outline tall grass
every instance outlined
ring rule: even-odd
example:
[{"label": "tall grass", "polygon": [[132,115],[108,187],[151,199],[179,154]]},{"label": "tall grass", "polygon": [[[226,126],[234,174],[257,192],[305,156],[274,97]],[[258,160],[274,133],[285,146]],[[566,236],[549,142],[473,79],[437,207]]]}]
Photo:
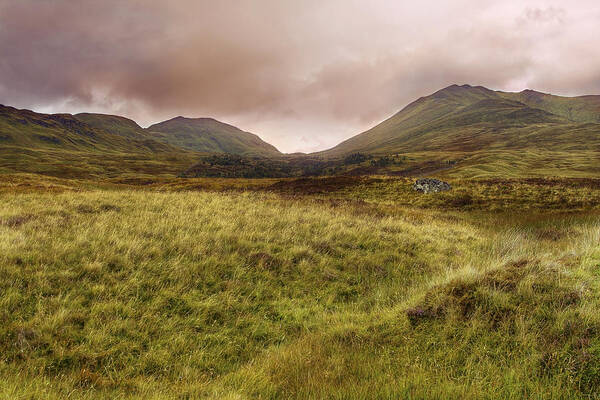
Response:
[{"label": "tall grass", "polygon": [[285,199],[265,193],[162,193],[121,190],[53,193],[2,193],[0,213],[0,398],[399,398],[593,397],[599,386],[597,370],[600,353],[595,275],[600,261],[598,224],[594,217],[519,221],[493,216],[472,218],[469,214],[407,209],[391,213],[363,202],[326,201],[322,198]]}]

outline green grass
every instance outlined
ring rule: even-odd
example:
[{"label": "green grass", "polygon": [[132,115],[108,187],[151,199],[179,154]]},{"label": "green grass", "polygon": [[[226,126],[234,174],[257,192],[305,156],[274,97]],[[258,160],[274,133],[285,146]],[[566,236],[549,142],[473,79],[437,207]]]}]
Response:
[{"label": "green grass", "polygon": [[5,147],[0,149],[0,174],[11,174],[28,173],[68,179],[91,179],[96,181],[118,177],[124,179],[133,177],[138,178],[174,177],[193,163],[196,158],[194,154],[186,153],[158,153],[153,155],[134,152],[130,153],[117,151],[112,152],[92,151],[73,151],[61,149],[37,149],[33,150],[17,147]]},{"label": "green grass", "polygon": [[[354,185],[338,181],[307,181],[319,190],[289,192],[293,181],[271,187],[276,181],[181,180],[156,178],[144,190],[112,181],[101,190],[90,182],[17,175],[0,184],[0,372],[0,398],[94,399],[99,398],[274,398],[595,398],[600,388],[600,327],[597,273],[600,263],[599,231],[595,182],[575,180],[541,181],[517,180],[498,188],[483,181],[454,181],[454,194],[419,196],[409,191],[407,179],[361,179]],[[470,207],[458,207],[456,200],[468,192],[473,200]]]},{"label": "green grass", "polygon": [[600,153],[592,150],[582,151],[552,151],[536,149],[524,149],[519,151],[513,150],[505,150],[476,152],[463,157],[452,169],[445,170],[443,174],[449,177],[472,178],[491,178],[552,177],[595,178],[600,175]]}]

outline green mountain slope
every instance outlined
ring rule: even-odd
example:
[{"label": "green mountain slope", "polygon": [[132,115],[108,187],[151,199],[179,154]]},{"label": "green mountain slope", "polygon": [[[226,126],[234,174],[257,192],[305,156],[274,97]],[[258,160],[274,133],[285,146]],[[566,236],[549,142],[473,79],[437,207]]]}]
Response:
[{"label": "green mountain slope", "polygon": [[62,177],[104,177],[156,175],[166,174],[172,176],[179,175],[197,161],[201,153],[232,153],[255,157],[282,156],[276,148],[261,140],[258,136],[242,131],[235,127],[210,119],[188,119],[180,117],[154,125],[149,129],[144,129],[135,122],[123,117],[112,115],[85,113],[75,115],[67,114],[43,114],[11,107],[0,106],[0,172],[31,172]]},{"label": "green mountain slope", "polygon": [[111,133],[130,138],[148,138],[147,132],[134,121],[124,117],[113,115],[86,113],[75,114],[75,118],[95,128],[104,130]]},{"label": "green mountain slope", "polygon": [[[182,176],[193,170],[192,176],[248,176],[313,175],[346,174],[354,175],[375,174],[408,176],[445,175],[456,177],[500,177],[551,176],[587,177],[600,174],[600,96],[560,97],[528,90],[516,93],[494,91],[480,86],[452,85],[429,96],[418,99],[390,118],[371,129],[350,139],[327,151],[301,156],[285,155],[255,135],[210,118],[174,118],[144,129],[132,120],[120,116],[84,113],[75,115],[65,114],[48,115],[0,105],[0,172],[35,172],[61,176],[108,176],[164,174]],[[211,157],[219,152],[225,158]],[[244,158],[228,158],[229,154]],[[250,167],[250,172],[239,173]]]},{"label": "green mountain slope", "polygon": [[516,93],[496,92],[501,96],[512,100],[519,101],[531,107],[541,109],[566,118],[571,121],[575,122],[590,123],[600,123],[600,96],[562,97],[538,92],[531,90],[526,90]]},{"label": "green mountain slope", "polygon": [[174,147],[143,136],[134,138],[124,135],[120,135],[86,123],[79,117],[68,114],[42,114],[27,110],[19,110],[15,108],[0,105],[0,144],[4,147],[25,147],[33,149],[57,149],[83,151],[112,152],[117,151],[138,153],[164,151],[164,152],[175,151]]},{"label": "green mountain slope", "polygon": [[[100,128],[96,121],[89,124],[83,121],[86,117],[81,118],[68,114],[42,114],[27,110],[20,110],[12,107],[0,106],[0,172],[31,172],[63,177],[106,177],[127,175],[160,174],[166,173],[175,174],[188,167],[193,161],[193,154],[165,143],[152,139],[148,135],[131,137],[125,133],[120,134],[115,130],[108,131]],[[109,117],[118,121],[126,120],[118,117]]]},{"label": "green mountain slope", "polygon": [[241,130],[235,127],[210,118],[192,118],[178,117],[150,126],[147,130],[151,136],[157,140],[187,149],[202,152],[215,152],[230,153],[242,155],[254,155],[271,156],[281,154],[275,147],[265,142],[255,135]]},{"label": "green mountain slope", "polygon": [[74,116],[79,120],[95,128],[128,138],[137,139],[149,139],[188,150],[206,153],[230,153],[244,155],[256,155],[267,156],[280,154],[275,147],[261,140],[258,136],[241,130],[235,127],[210,118],[199,118],[195,119],[180,117],[158,123],[146,129],[142,128],[133,120],[119,116],[102,114],[82,113]]},{"label": "green mountain slope", "polygon": [[427,97],[421,98],[377,126],[344,142],[322,154],[328,156],[338,156],[355,152],[382,154],[428,151],[456,151],[469,152],[500,149],[542,148],[549,150],[600,149],[600,96],[588,96],[568,98],[543,94],[531,91],[516,93],[497,92],[481,87],[452,85]]}]

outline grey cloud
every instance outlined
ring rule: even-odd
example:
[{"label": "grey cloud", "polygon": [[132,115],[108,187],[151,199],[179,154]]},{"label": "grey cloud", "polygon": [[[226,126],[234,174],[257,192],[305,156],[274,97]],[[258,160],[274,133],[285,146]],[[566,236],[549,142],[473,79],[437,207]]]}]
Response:
[{"label": "grey cloud", "polygon": [[600,34],[600,5],[587,0],[563,8],[545,0],[495,2],[486,0],[399,2],[391,0],[308,0],[300,2],[269,0],[181,0],[166,2],[155,0],[18,0],[0,0],[0,103],[52,111],[94,111],[124,114],[146,124],[176,115],[213,116],[257,133],[285,151],[324,149],[375,124],[413,100],[452,83],[479,84],[502,90],[520,90],[526,87],[568,95],[600,93],[600,56],[595,38]]}]

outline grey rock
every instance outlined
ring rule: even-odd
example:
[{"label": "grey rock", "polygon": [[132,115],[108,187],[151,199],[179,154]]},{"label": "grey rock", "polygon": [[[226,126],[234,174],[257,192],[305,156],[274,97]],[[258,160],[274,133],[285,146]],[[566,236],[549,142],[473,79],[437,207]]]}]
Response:
[{"label": "grey rock", "polygon": [[451,185],[445,182],[435,179],[424,178],[426,179],[419,179],[414,183],[413,188],[416,191],[421,192],[426,194],[430,193],[434,193],[451,190],[452,189]]}]

